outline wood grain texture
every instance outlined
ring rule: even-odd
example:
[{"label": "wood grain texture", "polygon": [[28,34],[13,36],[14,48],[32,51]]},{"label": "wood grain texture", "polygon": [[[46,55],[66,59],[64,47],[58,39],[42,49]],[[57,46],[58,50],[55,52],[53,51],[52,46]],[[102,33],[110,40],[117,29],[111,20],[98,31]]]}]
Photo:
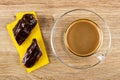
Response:
[{"label": "wood grain texture", "polygon": [[[120,80],[120,25],[120,0],[28,0],[30,1],[22,0],[0,0],[0,80]],[[76,8],[82,8],[91,10],[97,13],[103,17],[110,27],[111,32],[112,36],[112,44],[111,48],[110,53],[107,57],[107,59],[102,63],[88,70],[78,71],[69,69],[59,62],[53,54],[50,45],[50,31],[57,17],[66,11]],[[17,52],[10,38],[6,29],[6,25],[11,22],[15,19],[15,14],[21,11],[36,11],[38,15],[38,19],[40,26],[41,24],[41,29],[45,43],[49,58],[50,58],[50,64],[39,69],[31,73],[30,74],[26,73],[25,69],[19,64],[19,57]]]}]

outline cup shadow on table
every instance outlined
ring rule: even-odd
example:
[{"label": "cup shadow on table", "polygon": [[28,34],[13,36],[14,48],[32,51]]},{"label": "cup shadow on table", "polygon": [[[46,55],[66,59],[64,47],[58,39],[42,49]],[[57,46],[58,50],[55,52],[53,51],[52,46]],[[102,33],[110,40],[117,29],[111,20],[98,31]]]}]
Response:
[{"label": "cup shadow on table", "polygon": [[40,26],[41,31],[43,39],[46,49],[48,56],[51,57],[51,51],[50,40],[50,36],[52,25],[53,27],[54,20],[53,16],[45,15],[38,15],[38,23]]}]

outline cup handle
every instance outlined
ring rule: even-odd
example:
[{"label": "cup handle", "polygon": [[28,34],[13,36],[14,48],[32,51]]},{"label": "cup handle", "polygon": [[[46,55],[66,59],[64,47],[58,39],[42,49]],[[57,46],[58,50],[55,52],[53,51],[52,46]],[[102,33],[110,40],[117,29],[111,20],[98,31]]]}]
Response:
[{"label": "cup handle", "polygon": [[97,57],[100,61],[104,61],[105,59],[105,55],[103,54],[99,54]]}]

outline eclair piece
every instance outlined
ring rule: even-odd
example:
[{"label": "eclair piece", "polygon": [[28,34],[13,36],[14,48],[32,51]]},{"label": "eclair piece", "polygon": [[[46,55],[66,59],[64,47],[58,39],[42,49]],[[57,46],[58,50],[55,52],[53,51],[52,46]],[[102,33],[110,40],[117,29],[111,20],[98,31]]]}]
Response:
[{"label": "eclair piece", "polygon": [[22,19],[20,19],[13,29],[14,36],[18,44],[21,45],[30,34],[31,30],[34,28],[37,23],[37,21],[32,14],[27,14],[23,15]]},{"label": "eclair piece", "polygon": [[28,68],[32,67],[38,60],[41,56],[42,54],[41,50],[40,49],[38,43],[37,45],[37,41],[38,40],[34,39],[33,40],[29,48],[28,48],[26,53],[23,59],[22,63]]}]

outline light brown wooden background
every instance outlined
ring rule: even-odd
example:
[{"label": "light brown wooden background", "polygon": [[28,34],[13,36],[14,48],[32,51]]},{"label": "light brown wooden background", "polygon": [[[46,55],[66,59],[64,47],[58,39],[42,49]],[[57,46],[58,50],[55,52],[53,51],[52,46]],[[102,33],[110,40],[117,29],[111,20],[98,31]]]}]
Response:
[{"label": "light brown wooden background", "polygon": [[[0,80],[30,80],[31,77],[34,80],[120,80],[120,0],[0,0]],[[91,10],[97,13],[103,17],[110,27],[111,32],[112,36],[112,45],[110,54],[108,55],[106,60],[102,63],[93,68],[89,69],[90,70],[78,71],[69,69],[60,63],[55,57],[52,52],[50,45],[50,31],[57,17],[66,11],[70,10],[75,8],[82,8]],[[36,11],[38,15],[39,24],[41,25],[41,30],[43,34],[44,39],[47,50],[50,60],[50,64],[39,69],[29,74],[25,71],[24,67],[19,64],[19,57],[15,48],[10,38],[6,29],[6,25],[14,20],[15,20],[15,14],[21,11]]]}]

